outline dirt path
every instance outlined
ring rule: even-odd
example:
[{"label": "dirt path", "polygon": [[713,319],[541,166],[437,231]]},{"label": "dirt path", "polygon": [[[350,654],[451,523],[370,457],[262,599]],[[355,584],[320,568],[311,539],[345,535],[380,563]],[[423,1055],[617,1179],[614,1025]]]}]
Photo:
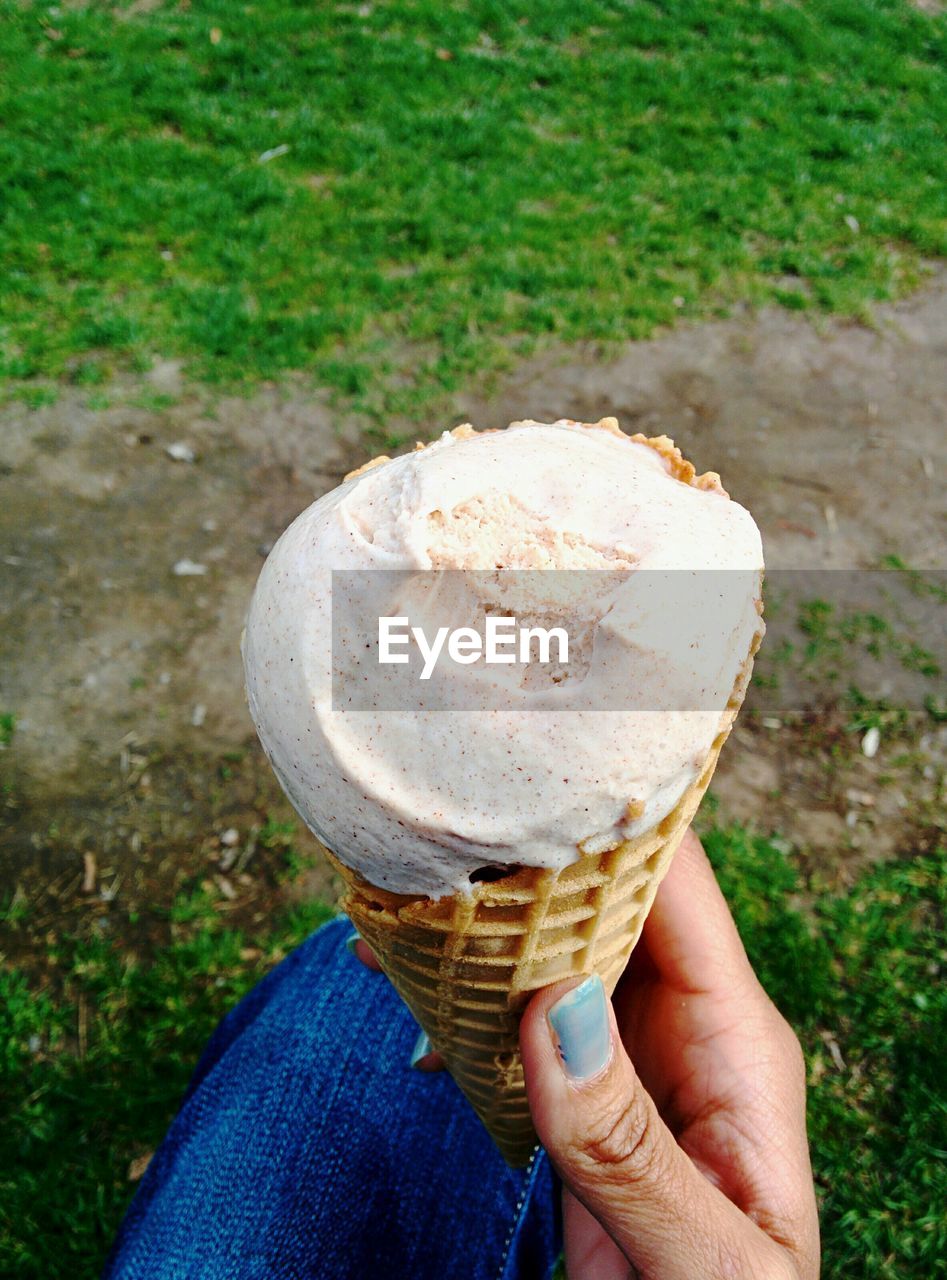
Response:
[{"label": "dirt path", "polygon": [[870,566],[886,553],[899,553],[917,567],[947,566],[947,510],[942,499],[947,444],[947,272],[940,272],[925,290],[903,304],[878,309],[874,327],[824,322],[818,326],[784,310],[677,330],[652,341],[635,343],[604,364],[593,348],[527,363],[492,398],[463,400],[458,409],[476,423],[502,424],[514,418],[569,416],[586,420],[613,412],[625,429],[672,436],[700,470],[719,470],[731,495],[749,507],[763,531],[769,568]]},{"label": "dirt path", "polygon": [[[178,885],[196,874],[228,876],[226,902],[238,918],[261,919],[281,888],[284,851],[264,823],[291,817],[254,743],[243,700],[238,644],[244,611],[265,550],[293,516],[365,456],[357,422],[336,420],[317,395],[268,389],[250,399],[222,398],[182,385],[176,365],[162,362],[138,383],[121,383],[116,407],[92,412],[82,389],[68,389],[56,405],[36,410],[8,406],[0,419],[0,561],[3,625],[0,641],[0,709],[17,717],[12,742],[0,757],[4,786],[0,900],[14,892],[48,928],[91,917],[118,927],[135,904],[169,901]],[[731,493],[750,506],[763,529],[770,566],[869,566],[893,552],[919,568],[947,565],[943,480],[947,453],[947,272],[908,302],[879,310],[874,328],[810,321],[778,311],[680,330],[601,359],[593,349],[548,353],[525,364],[487,397],[460,397],[451,420],[420,425],[419,437],[468,417],[479,425],[501,425],[516,417],[617,415],[625,428],[672,435],[701,468],[719,468]],[[829,715],[777,732],[748,716],[727,754],[717,788],[724,813],[776,828],[843,875],[865,857],[930,838],[931,816],[942,799],[944,731],[928,728],[911,767],[896,765],[890,752],[869,761]],[[326,881],[318,868],[288,891],[318,891]],[[854,747],[828,771],[826,752],[841,740]],[[169,408],[134,407],[144,397],[174,399]]]}]

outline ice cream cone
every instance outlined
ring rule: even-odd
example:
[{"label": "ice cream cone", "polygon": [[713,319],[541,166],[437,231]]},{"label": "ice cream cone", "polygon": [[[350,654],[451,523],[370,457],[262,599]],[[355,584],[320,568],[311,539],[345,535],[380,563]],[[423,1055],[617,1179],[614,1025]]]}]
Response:
[{"label": "ice cream cone", "polygon": [[470,894],[453,894],[438,899],[394,893],[374,886],[329,854],[332,865],[346,885],[342,906],[427,1035],[511,1166],[526,1165],[537,1142],[527,1103],[518,1039],[519,1017],[533,992],[563,978],[598,973],[610,995],[629,958],[671,860],[704,795],[742,699],[752,662],[750,653],[699,777],[657,827],[606,852],[584,855],[561,871],[524,867],[497,879],[475,883]]},{"label": "ice cream cone", "polygon": [[[598,973],[610,994],[621,975],[677,847],[706,790],[742,699],[760,634],[761,545],[752,517],[728,497],[715,472],[700,476],[668,438],[625,437],[614,418],[587,425],[563,419],[549,425],[528,421],[479,434],[466,425],[400,459],[375,458],[296,519],[268,558],[252,602],[244,647],[249,704],[264,747],[290,799],[325,845],[346,889],[341,903],[511,1165],[527,1164],[535,1145],[518,1042],[519,1018],[532,993],[560,979]],[[353,697],[365,674],[342,659],[371,650],[371,624],[352,648],[335,651],[333,574],[388,570],[553,570],[628,573],[628,584],[615,584],[602,644],[585,647],[589,689],[626,720],[586,715],[567,684],[560,705],[533,703],[535,688],[510,667],[507,704],[494,713],[457,720],[425,705],[424,690],[388,715],[361,716],[358,705],[334,702],[336,671]],[[584,614],[549,587],[537,615],[574,620],[581,661]],[[498,602],[475,589],[470,600],[493,616]],[[503,596],[503,611],[531,620],[532,613]],[[474,709],[478,684],[455,677]],[[638,720],[625,696],[648,715]],[[388,667],[383,692],[396,686]]]}]

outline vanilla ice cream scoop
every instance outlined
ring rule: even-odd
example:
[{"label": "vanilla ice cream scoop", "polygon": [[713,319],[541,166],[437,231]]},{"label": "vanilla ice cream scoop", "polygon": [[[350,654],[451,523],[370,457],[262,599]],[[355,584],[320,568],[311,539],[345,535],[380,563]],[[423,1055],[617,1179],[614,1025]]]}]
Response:
[{"label": "vanilla ice cream scoop", "polygon": [[[699,477],[667,438],[627,437],[612,418],[596,424],[523,422],[482,434],[463,426],[409,455],[370,463],[304,511],[279,539],[262,570],[249,611],[243,646],[249,707],[266,754],[293,805],[313,832],[343,862],[379,888],[434,897],[464,891],[493,870],[525,865],[561,869],[585,853],[601,852],[658,824],[697,778],[762,631],[760,595],[763,562],[760,535],[747,510],[730,500],[714,473]],[[438,608],[475,630],[487,614],[563,626],[572,649],[529,664],[443,657],[446,700],[439,702],[415,666],[382,665],[380,634],[339,629],[351,585],[366,571],[392,571],[390,603],[403,619],[433,624]]]}]

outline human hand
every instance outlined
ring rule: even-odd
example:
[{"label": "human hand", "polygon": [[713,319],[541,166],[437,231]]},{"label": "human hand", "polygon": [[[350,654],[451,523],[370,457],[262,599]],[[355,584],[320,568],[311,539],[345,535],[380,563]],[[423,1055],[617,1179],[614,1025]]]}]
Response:
[{"label": "human hand", "polygon": [[[819,1268],[818,1226],[805,1129],[805,1072],[798,1041],[756,980],[702,847],[689,831],[660,890],[630,964],[610,1006],[597,979],[559,983],[536,994],[523,1014],[520,1036],[529,1101],[537,1131],[562,1179],[566,1264],[569,1280],[618,1280],[631,1274],[641,1280],[816,1280]],[[429,1069],[441,1064],[432,1053],[416,1064]],[[366,945],[359,942],[358,955],[378,967]]]},{"label": "human hand", "polygon": [[520,1035],[530,1105],[536,1129],[563,1180],[567,1272],[571,1280],[606,1280],[628,1276],[630,1261],[639,1280],[813,1280],[818,1274],[818,1226],[805,1129],[805,1069],[798,1041],[757,981],[698,838],[689,831],[661,887],[632,960],[610,1006],[598,981],[560,983],[537,994],[525,1010]]}]

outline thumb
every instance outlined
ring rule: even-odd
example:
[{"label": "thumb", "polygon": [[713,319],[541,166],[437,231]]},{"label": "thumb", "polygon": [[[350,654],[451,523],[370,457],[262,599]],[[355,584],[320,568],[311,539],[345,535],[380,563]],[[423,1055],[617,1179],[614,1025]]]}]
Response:
[{"label": "thumb", "polygon": [[607,1231],[642,1277],[660,1276],[662,1280],[761,1280],[761,1276],[785,1276],[785,1258],[777,1258],[774,1243],[701,1175],[676,1142],[638,1078],[618,1035],[614,1014],[600,978],[593,976],[576,985],[560,983],[534,996],[521,1019],[520,1040],[529,1102],[536,1130],[564,1182]]}]

